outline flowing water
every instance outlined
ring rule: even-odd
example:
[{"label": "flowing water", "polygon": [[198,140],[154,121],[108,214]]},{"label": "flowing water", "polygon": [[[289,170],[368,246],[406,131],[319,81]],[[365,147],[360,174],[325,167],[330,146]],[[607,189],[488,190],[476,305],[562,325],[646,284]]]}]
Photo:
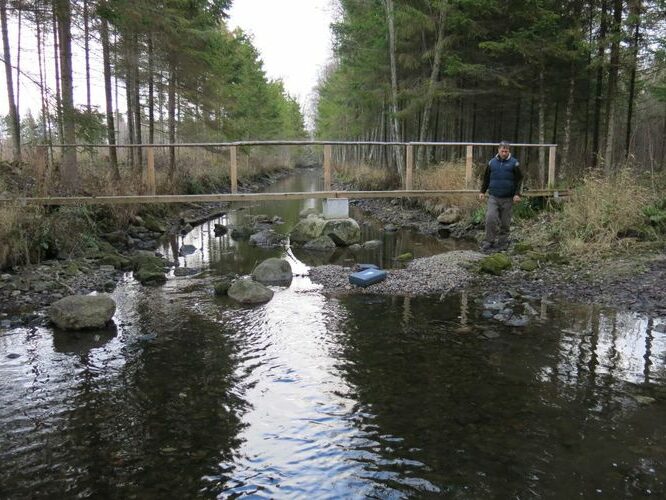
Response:
[{"label": "flowing water", "polygon": [[[582,305],[533,301],[540,315],[524,328],[508,327],[484,316],[481,298],[463,294],[442,298],[355,296],[328,299],[305,275],[313,257],[295,251],[256,249],[228,237],[214,238],[211,222],[172,245],[192,244],[198,251],[179,260],[179,266],[246,273],[267,256],[285,256],[297,274],[289,288],[275,287],[275,297],[266,305],[247,308],[218,297],[196,277],[173,277],[161,288],[143,288],[128,275],[112,294],[118,305],[114,330],[73,334],[42,328],[0,331],[0,498],[221,498],[247,496],[271,498],[604,498],[666,496],[666,318],[652,318]],[[390,267],[397,252],[412,251],[418,256],[453,249],[456,244],[409,234],[383,235],[377,226],[364,224],[365,238],[385,239],[384,249],[361,257]],[[235,223],[244,211],[282,216],[286,232],[309,201],[233,209],[217,223]],[[316,187],[317,176],[301,175],[273,188],[288,191]],[[345,261],[353,255],[330,255],[334,261]]]}]

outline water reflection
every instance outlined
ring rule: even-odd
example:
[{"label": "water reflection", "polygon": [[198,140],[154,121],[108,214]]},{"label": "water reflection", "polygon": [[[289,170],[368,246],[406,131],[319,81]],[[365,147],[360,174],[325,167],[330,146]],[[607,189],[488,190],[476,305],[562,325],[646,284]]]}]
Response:
[{"label": "water reflection", "polygon": [[[211,277],[171,277],[162,288],[141,287],[129,276],[115,291],[117,332],[68,335],[45,328],[0,331],[0,496],[11,498],[68,497],[173,498],[254,496],[281,498],[396,498],[417,497],[490,498],[666,496],[666,333],[666,318],[648,318],[601,308],[534,300],[532,322],[521,329],[483,318],[481,298],[468,293],[444,297],[415,298],[364,295],[329,299],[305,277],[307,266],[298,253],[283,249],[256,249],[226,237],[215,238],[212,221],[168,245],[174,257],[182,244],[193,244],[195,253],[177,258],[183,267],[245,274],[268,255],[288,258],[297,276],[288,288],[274,287],[275,295],[270,303],[249,309],[212,294]],[[397,234],[394,246],[385,243],[379,260],[404,249]],[[280,215],[286,220],[301,210],[294,204]],[[250,207],[248,211],[273,213],[265,207]],[[221,220],[230,224],[236,212],[232,211]]]}]

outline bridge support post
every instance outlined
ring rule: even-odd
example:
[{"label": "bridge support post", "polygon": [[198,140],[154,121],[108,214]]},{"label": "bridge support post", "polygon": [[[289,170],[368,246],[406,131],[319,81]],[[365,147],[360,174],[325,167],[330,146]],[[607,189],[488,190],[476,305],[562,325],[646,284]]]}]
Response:
[{"label": "bridge support post", "polygon": [[406,161],[405,184],[405,190],[413,190],[413,182],[414,160],[414,144],[406,144]]},{"label": "bridge support post", "polygon": [[465,185],[466,189],[470,189],[472,184],[473,162],[473,145],[469,144],[466,147],[466,160],[465,181]]},{"label": "bridge support post", "polygon": [[154,154],[154,150],[152,146],[148,146],[146,149],[146,171],[145,173],[146,177],[145,182],[146,190],[147,194],[152,195],[156,195],[156,180],[155,173]]},{"label": "bridge support post", "polygon": [[231,193],[233,194],[237,193],[237,152],[238,146],[230,146],[230,181],[231,187],[230,185]]},{"label": "bridge support post", "polygon": [[549,159],[548,174],[548,178],[547,185],[548,189],[553,189],[555,185],[555,174],[556,156],[556,152],[557,146],[549,146]]},{"label": "bridge support post", "polygon": [[324,191],[331,191],[331,170],[332,150],[332,146],[329,144],[325,144],[324,147],[323,170],[324,178]]}]

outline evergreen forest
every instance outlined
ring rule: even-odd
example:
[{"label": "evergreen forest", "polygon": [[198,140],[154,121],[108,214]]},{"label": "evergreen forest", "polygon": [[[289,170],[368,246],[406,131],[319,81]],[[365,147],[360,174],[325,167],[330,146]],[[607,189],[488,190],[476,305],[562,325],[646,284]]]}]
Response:
[{"label": "evergreen forest", "polygon": [[[332,139],[395,141],[492,142],[506,140],[516,143],[557,143],[559,171],[574,175],[593,168],[608,174],[629,163],[650,169],[663,169],[666,150],[666,5],[663,0],[340,0],[340,17],[333,27],[335,58],[321,79],[318,91],[317,135]],[[452,159],[463,150],[419,147],[417,165]],[[531,165],[537,165],[543,174],[545,161],[543,147],[526,152]],[[367,147],[361,154],[371,160],[387,153]],[[400,172],[402,159],[399,154],[379,161],[392,163]]]}]

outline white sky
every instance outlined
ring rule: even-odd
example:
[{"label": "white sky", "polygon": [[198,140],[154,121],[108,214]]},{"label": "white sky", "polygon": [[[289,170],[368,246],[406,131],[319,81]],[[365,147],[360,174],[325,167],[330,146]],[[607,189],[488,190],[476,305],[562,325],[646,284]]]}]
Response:
[{"label": "white sky", "polygon": [[[297,100],[305,114],[309,112],[313,91],[319,76],[332,54],[330,24],[334,18],[334,0],[234,0],[230,13],[229,25],[231,29],[238,27],[253,37],[253,45],[259,50],[267,76],[271,79],[282,79],[288,93]],[[306,117],[307,122],[313,117]]]},{"label": "white sky", "polygon": [[[322,70],[331,56],[331,42],[330,23],[334,20],[335,0],[234,0],[228,22],[230,29],[238,27],[251,36],[264,64],[264,68],[269,79],[282,79],[288,93],[297,100],[306,115],[310,113],[314,87]],[[22,35],[21,68],[35,79],[39,79],[33,29],[31,25]],[[82,41],[76,40],[73,47],[74,69],[75,104],[82,105],[86,99]],[[92,92],[93,105],[103,107],[104,97],[102,74],[101,50],[95,45],[91,54]],[[20,111],[22,118],[30,108],[35,116],[40,112],[39,90],[22,75]],[[0,66],[0,114],[8,114],[4,67]],[[18,44],[17,23],[10,23],[10,44],[12,48],[12,63],[16,65],[16,52]],[[48,80],[52,79],[52,48],[48,47],[46,54]],[[124,106],[124,96],[121,89],[118,106],[123,110]],[[312,122],[312,116],[306,116],[306,125]]]}]

